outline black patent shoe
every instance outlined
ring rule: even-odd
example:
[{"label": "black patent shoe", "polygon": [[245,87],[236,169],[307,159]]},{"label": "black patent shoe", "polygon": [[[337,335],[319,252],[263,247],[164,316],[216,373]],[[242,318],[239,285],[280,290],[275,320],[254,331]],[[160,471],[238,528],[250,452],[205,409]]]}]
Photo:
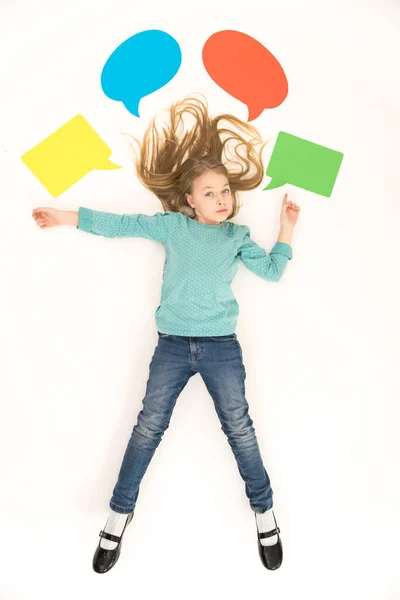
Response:
[{"label": "black patent shoe", "polygon": [[[104,573],[110,570],[116,563],[120,555],[123,535],[127,526],[133,518],[133,512],[129,514],[123,530],[121,536],[116,536],[104,531],[100,531],[100,541],[94,555],[92,564],[94,571],[98,573]],[[103,549],[100,545],[101,540],[103,537],[111,541],[118,543],[118,546],[112,550]]]},{"label": "black patent shoe", "polygon": [[[262,563],[268,570],[274,570],[280,567],[283,559],[283,552],[281,539],[279,535],[280,530],[277,524],[274,513],[273,514],[276,527],[272,530],[268,532],[260,533],[257,526],[258,547],[259,555]],[[261,544],[260,539],[271,537],[271,536],[278,534],[278,540],[276,544],[265,546]],[[257,525],[257,519],[256,521],[256,527]]]}]

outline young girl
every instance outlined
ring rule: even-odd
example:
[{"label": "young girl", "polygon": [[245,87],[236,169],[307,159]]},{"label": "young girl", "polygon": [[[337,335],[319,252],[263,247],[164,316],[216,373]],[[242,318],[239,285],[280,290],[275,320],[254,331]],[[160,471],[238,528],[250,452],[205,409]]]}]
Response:
[{"label": "young girl", "polygon": [[[229,222],[239,212],[238,191],[256,189],[262,181],[264,172],[261,154],[265,143],[256,151],[255,147],[263,141],[253,126],[227,114],[210,119],[207,104],[193,96],[170,107],[170,125],[159,134],[153,120],[146,130],[135,167],[140,181],[159,198],[165,211],[151,216],[144,214],[117,214],[80,207],[78,211],[65,211],[44,207],[33,210],[33,217],[40,228],[64,224],[73,225],[82,231],[106,237],[142,237],[160,242],[165,246],[166,256],[160,302],[155,314],[159,339],[150,364],[145,398],[127,447],[109,505],[111,510],[93,558],[93,568],[98,574],[109,571],[119,558],[123,533],[132,519],[141,481],[169,423],[177,398],[191,377],[200,374],[212,399],[223,430],[233,451],[240,475],[245,483],[245,492],[255,516],[259,556],[266,569],[277,569],[282,563],[282,545],[273,509],[273,492],[261,456],[245,393],[245,371],[241,346],[235,332],[239,308],[230,287],[240,259],[253,272],[267,281],[279,282],[292,255],[291,237],[301,209],[284,196],[280,218],[280,234],[269,255],[251,239],[249,227]],[[195,118],[195,125],[184,134],[179,134],[185,112]],[[217,126],[224,119],[251,137],[247,140],[238,132]],[[227,160],[228,143],[235,141],[233,160]],[[240,169],[228,168],[229,162]],[[252,165],[256,172],[250,174]]]}]

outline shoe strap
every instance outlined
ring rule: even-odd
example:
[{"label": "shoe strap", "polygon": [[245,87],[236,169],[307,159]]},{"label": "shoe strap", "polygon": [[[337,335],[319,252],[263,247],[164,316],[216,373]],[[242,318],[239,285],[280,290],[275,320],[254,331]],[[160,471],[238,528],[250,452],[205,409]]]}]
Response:
[{"label": "shoe strap", "polygon": [[105,538],[111,541],[118,543],[120,542],[121,537],[116,536],[104,531],[100,531],[99,535],[103,538]]},{"label": "shoe strap", "polygon": [[119,543],[126,528],[126,527],[130,521],[133,517],[133,513],[130,513],[127,519],[122,532],[121,536],[116,536],[105,531],[100,531],[99,536],[100,536],[114,542]]},{"label": "shoe strap", "polygon": [[258,531],[258,537],[261,539],[270,537],[280,532],[280,531],[279,527],[276,528],[268,532],[260,533]]}]

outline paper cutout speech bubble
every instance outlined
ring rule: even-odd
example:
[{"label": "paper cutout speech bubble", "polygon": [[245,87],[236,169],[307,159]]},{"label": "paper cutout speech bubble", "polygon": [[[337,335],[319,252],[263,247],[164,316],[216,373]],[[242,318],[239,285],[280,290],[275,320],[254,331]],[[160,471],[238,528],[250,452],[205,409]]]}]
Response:
[{"label": "paper cutout speech bubble", "polygon": [[288,82],[283,69],[277,59],[259,42],[250,36],[236,30],[223,30],[210,36],[204,45],[202,53],[202,57],[205,68],[214,82],[231,95],[246,104],[249,110],[248,121],[252,121],[260,115],[265,108],[273,108],[279,106],[285,99],[288,93]]},{"label": "paper cutout speech bubble", "polygon": [[265,174],[273,178],[263,191],[276,188],[288,183],[309,191],[325,196],[330,198],[344,155],[342,153],[281,131],[278,136]]},{"label": "paper cutout speech bubble", "polygon": [[165,32],[158,30],[146,30],[134,35],[126,40],[113,51],[104,66],[101,76],[101,85],[104,92],[111,99],[122,102],[128,111],[135,116],[139,117],[139,103],[141,99],[164,86],[174,77],[181,65],[182,57],[179,44],[172,36]]},{"label": "paper cutout speech bubble", "polygon": [[122,168],[108,159],[112,152],[102,139],[90,125],[82,115],[77,115],[59,129],[23,155],[22,160],[25,164],[54,198],[60,195],[88,173],[94,169],[105,170],[117,169]]}]

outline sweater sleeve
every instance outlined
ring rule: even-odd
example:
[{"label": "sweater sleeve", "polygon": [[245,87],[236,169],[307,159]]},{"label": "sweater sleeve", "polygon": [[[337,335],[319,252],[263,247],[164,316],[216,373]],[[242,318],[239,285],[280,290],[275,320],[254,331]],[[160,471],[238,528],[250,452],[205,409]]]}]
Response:
[{"label": "sweater sleeve", "polygon": [[164,243],[167,241],[174,213],[170,211],[160,212],[153,215],[139,214],[119,214],[94,210],[81,206],[78,211],[79,221],[77,229],[97,235],[109,238],[122,237],[141,237]]},{"label": "sweater sleeve", "polygon": [[250,229],[246,226],[241,226],[245,228],[245,233],[237,254],[247,268],[265,280],[278,282],[281,278],[285,270],[288,260],[292,260],[292,249],[289,244],[281,242],[277,242],[273,247],[269,255],[266,253],[265,249],[258,245],[250,236]]}]

